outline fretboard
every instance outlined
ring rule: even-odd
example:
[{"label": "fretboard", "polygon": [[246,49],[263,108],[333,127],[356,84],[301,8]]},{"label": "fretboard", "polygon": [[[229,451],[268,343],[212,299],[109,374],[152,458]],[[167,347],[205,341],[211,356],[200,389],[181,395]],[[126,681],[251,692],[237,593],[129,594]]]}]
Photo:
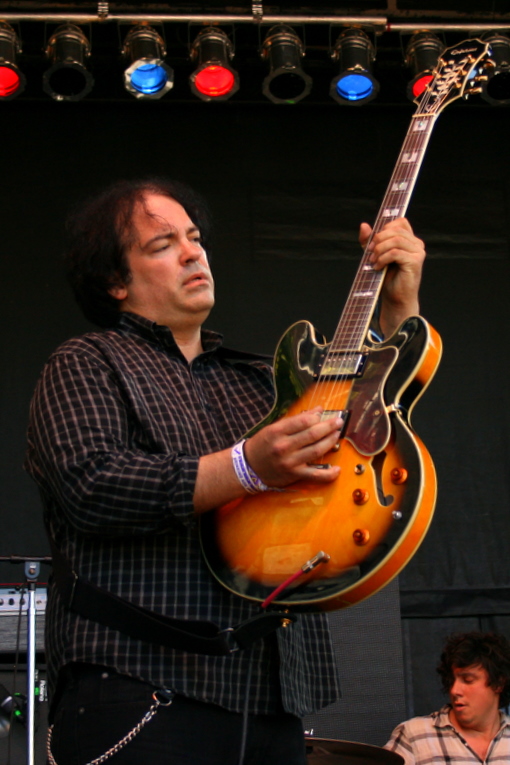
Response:
[{"label": "fretboard", "polygon": [[[414,115],[373,228],[372,236],[382,229],[386,223],[405,215],[437,114],[429,115],[420,114],[419,111]],[[330,352],[355,352],[361,350],[368,331],[370,322],[375,309],[386,270],[375,272],[369,260],[370,254],[368,242],[330,347]]]}]

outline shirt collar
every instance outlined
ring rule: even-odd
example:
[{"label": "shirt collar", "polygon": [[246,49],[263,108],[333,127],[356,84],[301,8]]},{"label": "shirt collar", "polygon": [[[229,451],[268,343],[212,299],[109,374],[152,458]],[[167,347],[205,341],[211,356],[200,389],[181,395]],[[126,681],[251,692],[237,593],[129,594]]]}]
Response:
[{"label": "shirt collar", "polygon": [[[115,329],[121,332],[133,335],[137,335],[148,342],[163,348],[167,351],[182,355],[170,329],[144,317],[130,312],[121,312],[118,322]],[[223,336],[216,332],[202,328],[201,333],[202,345],[204,354],[213,352],[221,346],[223,342]]]},{"label": "shirt collar", "polygon": [[[433,713],[434,718],[433,723],[434,727],[442,728],[449,727],[454,728],[449,719],[449,713],[451,709],[451,705],[447,704],[437,712]],[[510,726],[510,717],[506,716],[500,709],[500,727],[498,732],[504,728]]]}]

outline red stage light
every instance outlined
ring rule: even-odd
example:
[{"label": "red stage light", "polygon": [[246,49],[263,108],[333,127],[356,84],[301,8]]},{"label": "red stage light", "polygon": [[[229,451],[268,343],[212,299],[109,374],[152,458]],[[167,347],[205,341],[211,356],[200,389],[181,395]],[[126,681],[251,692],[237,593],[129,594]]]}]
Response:
[{"label": "red stage light", "polygon": [[445,47],[443,41],[433,33],[427,30],[423,30],[415,33],[411,38],[407,46],[406,53],[406,64],[411,70],[413,75],[407,86],[406,92],[409,99],[413,101],[421,97],[434,76],[438,60]]},{"label": "red stage light", "polygon": [[18,36],[12,27],[0,19],[0,100],[8,100],[18,95],[24,90],[26,82],[26,78],[17,65],[16,61],[21,49],[21,45]]},{"label": "red stage light", "polygon": [[417,98],[421,96],[427,87],[429,83],[433,80],[433,75],[429,74],[421,77],[412,83],[412,92],[414,97]]},{"label": "red stage light", "polygon": [[211,27],[203,30],[198,33],[191,47],[191,59],[196,65],[196,69],[190,76],[190,86],[193,94],[206,101],[219,101],[229,99],[239,89],[239,78],[237,73],[232,67],[230,62],[234,54],[233,44],[226,33],[222,30],[215,27]]},{"label": "red stage light", "polygon": [[21,79],[18,73],[10,67],[4,66],[0,66],[0,98],[7,98],[14,95],[21,85]]},{"label": "red stage light", "polygon": [[224,96],[230,92],[235,84],[235,78],[232,71],[221,66],[210,65],[203,69],[196,75],[195,82],[196,88],[203,94],[212,98]]}]

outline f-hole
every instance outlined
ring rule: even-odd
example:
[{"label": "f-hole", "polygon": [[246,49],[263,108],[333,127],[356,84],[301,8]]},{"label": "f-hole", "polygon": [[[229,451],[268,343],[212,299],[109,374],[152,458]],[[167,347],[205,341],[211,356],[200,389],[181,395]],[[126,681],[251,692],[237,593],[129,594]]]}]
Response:
[{"label": "f-hole", "polygon": [[386,495],[384,494],[382,480],[382,472],[385,459],[387,455],[385,451],[383,450],[374,457],[371,464],[375,477],[376,485],[379,501],[382,506],[390,506],[394,501],[394,496],[390,494]]}]

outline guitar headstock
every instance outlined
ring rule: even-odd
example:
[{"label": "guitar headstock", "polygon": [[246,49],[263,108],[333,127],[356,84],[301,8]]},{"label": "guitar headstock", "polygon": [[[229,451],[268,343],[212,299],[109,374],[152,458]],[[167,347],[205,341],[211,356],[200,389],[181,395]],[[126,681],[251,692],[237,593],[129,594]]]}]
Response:
[{"label": "guitar headstock", "polygon": [[480,91],[479,83],[484,80],[484,76],[479,70],[483,65],[483,61],[489,57],[490,44],[474,37],[444,50],[438,61],[433,78],[422,95],[416,100],[419,104],[419,112],[426,114],[432,114],[440,111],[451,102],[457,99]]}]

